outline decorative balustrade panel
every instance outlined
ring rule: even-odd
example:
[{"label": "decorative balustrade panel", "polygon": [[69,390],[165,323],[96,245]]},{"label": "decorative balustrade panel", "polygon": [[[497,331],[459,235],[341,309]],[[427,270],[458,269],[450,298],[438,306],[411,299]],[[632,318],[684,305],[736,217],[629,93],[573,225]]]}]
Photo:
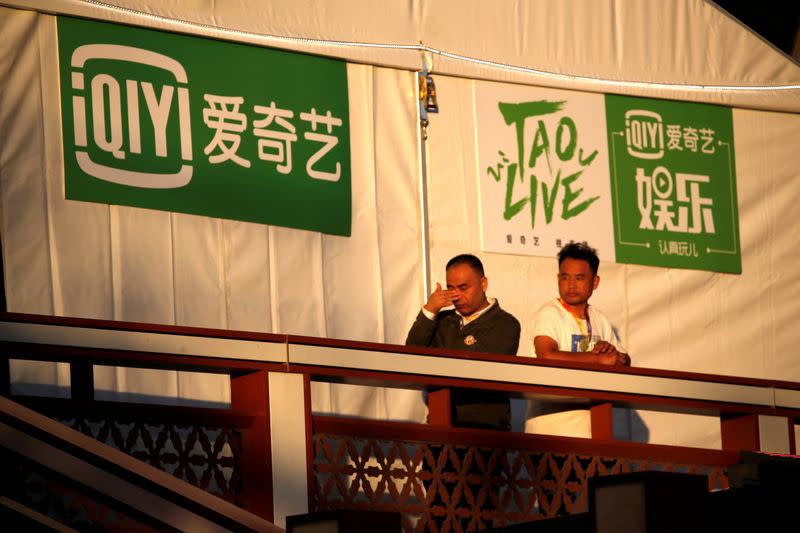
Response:
[{"label": "decorative balustrade panel", "polygon": [[150,465],[167,472],[182,480],[234,503],[238,503],[242,482],[241,458],[242,454],[242,440],[240,431],[227,428],[217,428],[194,425],[188,426],[166,423],[153,423],[105,418],[68,418],[58,417],[58,421],[105,444],[124,452]]},{"label": "decorative balustrade panel", "polygon": [[405,532],[444,531],[473,531],[545,518],[588,511],[588,480],[594,476],[649,470],[707,474],[711,490],[729,487],[724,467],[665,463],[614,457],[605,457],[546,451],[518,450],[426,442],[376,439],[323,433],[314,435],[314,486],[315,510],[364,509],[401,512]]}]

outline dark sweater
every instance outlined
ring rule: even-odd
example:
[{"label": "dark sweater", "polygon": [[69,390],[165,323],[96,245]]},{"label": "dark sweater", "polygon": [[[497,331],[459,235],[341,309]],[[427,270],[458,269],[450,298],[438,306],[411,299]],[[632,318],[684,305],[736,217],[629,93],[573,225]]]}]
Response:
[{"label": "dark sweater", "polygon": [[[520,334],[520,325],[516,318],[500,308],[498,301],[493,306],[476,319],[462,328],[460,316],[453,310],[440,312],[433,320],[428,319],[421,310],[407,336],[406,345],[410,345],[450,349],[462,351],[516,355]],[[451,389],[452,416],[454,425],[465,427],[477,427],[499,429],[510,429],[510,403],[507,393],[466,389]]]}]

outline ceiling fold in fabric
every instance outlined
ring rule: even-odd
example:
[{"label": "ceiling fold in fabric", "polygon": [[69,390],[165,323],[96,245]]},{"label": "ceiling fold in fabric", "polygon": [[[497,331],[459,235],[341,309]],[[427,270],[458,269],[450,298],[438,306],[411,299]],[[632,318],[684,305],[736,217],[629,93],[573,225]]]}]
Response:
[{"label": "ceiling fold in fabric", "polygon": [[421,71],[425,56],[430,58],[432,73],[568,89],[712,103],[734,107],[800,113],[800,66],[710,1],[656,2],[645,0],[522,0],[494,3],[473,0],[404,0],[387,2],[299,0],[177,1],[135,0],[3,0],[0,4],[50,13],[79,16],[337,57],[352,62]]}]

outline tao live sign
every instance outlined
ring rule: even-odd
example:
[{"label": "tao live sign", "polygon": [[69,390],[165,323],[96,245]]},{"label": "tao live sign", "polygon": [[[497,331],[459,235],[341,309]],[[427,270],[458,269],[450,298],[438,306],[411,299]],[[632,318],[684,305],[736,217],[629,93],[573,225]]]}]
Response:
[{"label": "tao live sign", "polygon": [[597,248],[602,260],[657,266],[741,273],[732,113],[730,108],[703,104],[480,82],[476,87],[479,175],[483,247],[485,251],[554,257],[569,240],[586,241]]}]

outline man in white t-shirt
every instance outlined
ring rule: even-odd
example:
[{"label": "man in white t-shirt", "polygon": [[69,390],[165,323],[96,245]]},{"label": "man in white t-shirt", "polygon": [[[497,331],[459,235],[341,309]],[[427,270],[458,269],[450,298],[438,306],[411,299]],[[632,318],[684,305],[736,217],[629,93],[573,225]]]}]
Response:
[{"label": "man in white t-shirt", "polygon": [[[589,300],[601,280],[597,275],[599,260],[596,251],[586,243],[570,242],[561,249],[558,255],[559,264],[558,279],[559,297],[546,303],[536,313],[533,325],[533,355],[540,358],[616,366],[629,366],[631,361],[609,321],[602,313],[589,304]],[[532,401],[529,405],[525,431],[529,433],[548,434],[587,438],[591,436],[591,418],[588,410],[577,410],[568,405]]]},{"label": "man in white t-shirt", "polygon": [[586,243],[570,242],[561,249],[558,255],[559,265],[558,279],[559,297],[543,305],[535,315],[533,330],[533,346],[535,355],[542,358],[618,366],[630,366],[630,358],[622,346],[616,333],[605,315],[588,304],[589,300],[600,281],[597,271],[599,266],[599,259],[595,250]]}]

